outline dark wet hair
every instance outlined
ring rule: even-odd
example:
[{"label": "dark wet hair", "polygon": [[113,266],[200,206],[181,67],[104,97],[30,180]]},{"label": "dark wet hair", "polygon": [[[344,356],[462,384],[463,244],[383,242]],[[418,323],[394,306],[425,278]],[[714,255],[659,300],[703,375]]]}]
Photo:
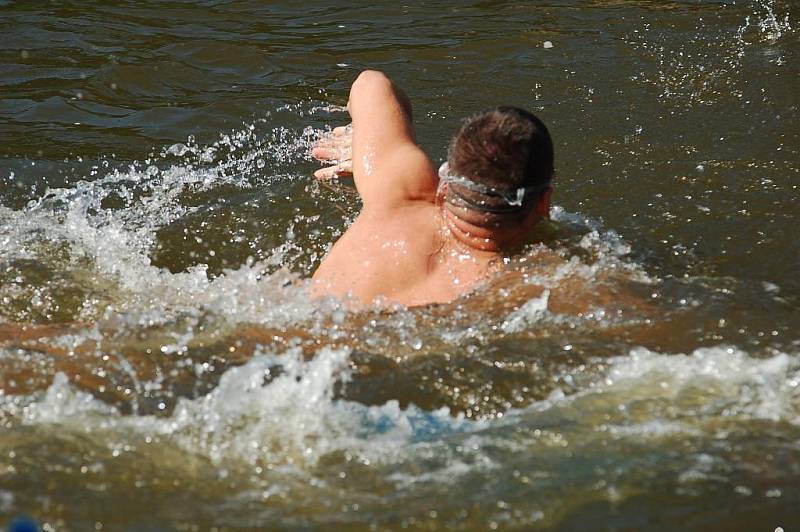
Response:
[{"label": "dark wet hair", "polygon": [[[553,142],[546,127],[533,113],[514,107],[496,107],[482,112],[466,120],[450,143],[448,154],[448,165],[451,173],[499,190],[510,193],[519,188],[531,188],[538,192],[526,196],[521,208],[508,208],[501,198],[485,197],[457,186],[451,186],[446,200],[459,203],[467,207],[493,214],[508,212],[526,211],[549,185],[553,177],[554,167]],[[475,206],[484,205],[486,209]]]}]

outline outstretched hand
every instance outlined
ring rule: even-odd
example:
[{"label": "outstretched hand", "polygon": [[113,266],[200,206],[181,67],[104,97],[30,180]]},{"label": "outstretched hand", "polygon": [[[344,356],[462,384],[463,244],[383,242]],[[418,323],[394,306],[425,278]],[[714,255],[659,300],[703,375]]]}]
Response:
[{"label": "outstretched hand", "polygon": [[313,175],[319,179],[330,179],[342,176],[349,176],[353,174],[352,157],[352,125],[337,127],[331,132],[324,135],[316,142],[311,152],[312,156],[323,163],[334,163],[330,166],[327,166],[316,171]]}]

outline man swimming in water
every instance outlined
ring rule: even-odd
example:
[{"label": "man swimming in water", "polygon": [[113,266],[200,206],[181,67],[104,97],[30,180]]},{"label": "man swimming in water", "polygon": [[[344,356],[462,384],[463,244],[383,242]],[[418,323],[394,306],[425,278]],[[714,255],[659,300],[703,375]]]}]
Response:
[{"label": "man swimming in water", "polygon": [[549,216],[553,171],[553,145],[545,125],[530,112],[505,106],[489,110],[468,119],[450,142],[448,161],[436,172],[428,156],[416,145],[410,102],[385,74],[375,71],[362,71],[351,87],[348,106],[353,125],[337,129],[313,149],[313,156],[322,161],[340,160],[342,151],[350,151],[350,160],[314,173],[321,180],[351,173],[364,206],[353,224],[335,244],[313,275],[315,296],[331,295],[369,305],[378,300],[410,306],[453,301],[483,280],[500,257],[515,252],[529,241],[531,229],[541,220]]}]

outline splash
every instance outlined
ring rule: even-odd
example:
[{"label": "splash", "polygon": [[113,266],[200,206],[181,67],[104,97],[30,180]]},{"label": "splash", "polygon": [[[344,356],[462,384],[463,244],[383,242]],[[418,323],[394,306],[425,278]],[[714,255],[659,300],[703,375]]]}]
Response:
[{"label": "splash", "polygon": [[528,301],[520,308],[509,315],[502,324],[503,331],[512,333],[521,331],[545,318],[547,314],[547,307],[550,294],[550,290],[545,290],[541,296],[537,298],[533,298]]},{"label": "splash", "polygon": [[655,64],[655,74],[644,72],[634,75],[632,79],[656,86],[660,90],[660,99],[690,106],[697,104],[713,104],[729,95],[742,100],[744,93],[744,83],[740,75],[742,71],[747,48],[756,43],[775,49],[776,53],[770,52],[771,62],[780,65],[784,62],[775,45],[793,31],[788,13],[781,15],[773,0],[756,0],[749,5],[750,12],[736,29],[714,29],[704,17],[699,17],[693,30],[687,32],[685,40],[676,42],[669,32],[665,32],[648,23],[627,36],[628,41],[642,50]]},{"label": "splash", "polygon": [[228,370],[212,392],[198,399],[182,399],[169,417],[143,416],[120,416],[115,409],[72,387],[64,374],[58,374],[42,397],[0,396],[0,407],[4,416],[11,416],[28,425],[60,424],[66,430],[85,431],[111,429],[120,436],[132,430],[138,435],[134,439],[169,440],[179,445],[188,453],[201,455],[217,464],[232,462],[245,463],[255,467],[290,465],[306,469],[314,466],[323,457],[339,451],[354,453],[368,461],[376,462],[397,459],[409,445],[421,445],[463,432],[481,429],[485,424],[451,416],[447,408],[427,412],[412,406],[405,410],[399,408],[397,401],[390,401],[381,406],[368,407],[358,403],[334,398],[335,389],[350,380],[348,349],[324,349],[319,351],[308,361],[296,349],[281,354],[260,353],[242,366]]},{"label": "splash", "polygon": [[782,18],[776,13],[777,9],[774,0],[758,0],[756,3],[755,22],[751,22],[751,16],[746,17],[745,23],[739,28],[738,35],[743,36],[752,25],[757,31],[760,39],[769,43],[774,43],[793,30],[790,21],[788,12]]},{"label": "splash", "polygon": [[771,53],[769,55],[769,61],[777,65],[784,65],[784,60],[779,48],[775,46],[783,37],[793,32],[788,12],[782,18],[776,13],[777,9],[773,0],[758,0],[755,5],[755,10],[753,14],[746,17],[744,22],[738,29],[736,35],[736,41],[739,45],[738,54],[740,58],[744,56],[746,47],[756,42],[770,46]]},{"label": "splash", "polygon": [[692,408],[696,413],[707,416],[737,417],[789,422],[796,425],[800,423],[800,369],[797,357],[784,353],[778,353],[769,358],[755,359],[742,350],[726,346],[699,349],[687,355],[661,355],[642,348],[633,349],[628,357],[613,359],[611,369],[603,382],[603,386],[627,388],[633,385],[640,388],[656,385],[661,391],[654,394],[663,400],[690,401],[700,398],[700,404]]},{"label": "splash", "polygon": [[[491,420],[470,420],[452,414],[445,408],[427,412],[413,405],[401,410],[394,399],[379,406],[369,406],[336,397],[336,389],[350,382],[349,350],[323,348],[307,361],[297,350],[281,354],[261,353],[245,364],[227,371],[216,389],[202,398],[182,400],[170,416],[120,416],[114,409],[73,388],[61,373],[40,397],[0,396],[2,414],[26,425],[57,424],[67,431],[112,430],[114,439],[170,441],[217,464],[240,463],[262,468],[286,465],[308,470],[335,453],[348,453],[369,464],[398,464],[431,452],[448,456],[438,473],[417,472],[416,481],[453,482],[449,474],[465,469],[462,473],[492,467],[491,450],[501,440],[521,451],[539,446],[564,446],[556,436],[542,438],[543,429],[558,418],[564,440],[580,446],[595,440],[598,433],[608,433],[617,438],[648,441],[682,433],[698,435],[707,433],[705,426],[726,419],[731,422],[757,419],[800,426],[800,367],[797,356],[781,353],[760,360],[732,347],[719,346],[695,350],[689,354],[662,354],[638,347],[625,355],[613,358],[597,373],[574,375],[580,390],[567,395],[555,389],[549,397]],[[508,441],[504,435],[505,427],[532,427],[529,437]],[[409,472],[399,473],[394,480],[406,484],[412,481]],[[451,454],[456,443],[464,454]],[[463,468],[464,463],[474,464],[474,468]]]},{"label": "splash", "polygon": [[[1,275],[2,317],[13,320],[72,320],[91,321],[114,314],[126,313],[133,321],[166,322],[185,312],[195,313],[200,309],[234,309],[243,320],[275,319],[282,324],[281,316],[307,315],[302,289],[290,290],[299,280],[288,271],[289,261],[320,255],[321,249],[302,249],[289,240],[271,249],[254,249],[259,260],[250,259],[218,276],[212,275],[207,265],[198,261],[175,273],[155,264],[153,258],[162,245],[161,233],[192,220],[202,212],[213,212],[219,205],[199,204],[192,198],[223,189],[265,191],[298,178],[296,171],[285,171],[308,159],[309,146],[323,131],[309,128],[299,133],[282,127],[269,127],[268,119],[261,119],[206,146],[200,145],[192,139],[165,148],[157,156],[116,169],[90,181],[79,181],[69,188],[49,189],[19,212],[0,206],[0,263],[5,266]],[[184,230],[184,239],[213,258],[215,253],[201,238]],[[110,164],[106,161],[92,168],[92,177]],[[296,214],[292,226],[307,220]],[[281,298],[288,304],[281,308]]]}]

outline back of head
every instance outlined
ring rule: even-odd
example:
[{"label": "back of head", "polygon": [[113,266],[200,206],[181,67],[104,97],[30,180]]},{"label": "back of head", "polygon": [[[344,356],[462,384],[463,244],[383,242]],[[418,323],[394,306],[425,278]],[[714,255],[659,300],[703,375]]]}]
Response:
[{"label": "back of head", "polygon": [[548,187],[553,175],[553,144],[547,128],[538,118],[528,111],[512,107],[497,107],[483,112],[468,119],[451,141],[448,157],[449,169],[451,173],[503,192],[512,192],[522,188],[540,191],[525,197],[523,211],[533,204],[542,191]]}]

